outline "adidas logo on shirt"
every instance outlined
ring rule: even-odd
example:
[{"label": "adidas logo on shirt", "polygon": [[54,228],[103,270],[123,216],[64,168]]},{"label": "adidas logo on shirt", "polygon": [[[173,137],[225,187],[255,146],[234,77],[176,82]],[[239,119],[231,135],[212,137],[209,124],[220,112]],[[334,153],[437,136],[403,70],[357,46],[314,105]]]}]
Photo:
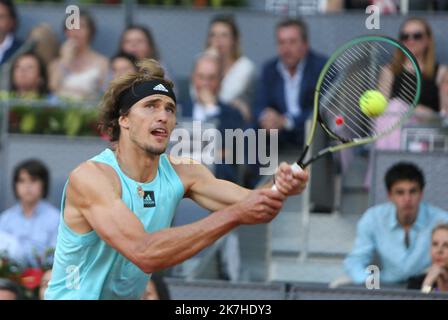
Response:
[{"label": "adidas logo on shirt", "polygon": [[144,191],[144,195],[143,200],[144,208],[148,208],[155,207],[156,203],[155,205],[154,191]]},{"label": "adidas logo on shirt", "polygon": [[163,84],[159,84],[153,88],[153,90],[158,91],[169,92]]}]

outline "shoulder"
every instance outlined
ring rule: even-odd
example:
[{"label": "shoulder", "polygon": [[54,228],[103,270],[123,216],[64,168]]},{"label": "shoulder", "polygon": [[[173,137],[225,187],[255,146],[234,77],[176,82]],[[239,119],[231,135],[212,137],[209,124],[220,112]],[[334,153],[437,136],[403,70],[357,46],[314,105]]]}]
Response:
[{"label": "shoulder", "polygon": [[387,202],[386,203],[382,203],[371,207],[366,210],[362,216],[360,222],[362,221],[364,223],[370,224],[376,221],[382,221],[392,213],[393,206],[391,203]]},{"label": "shoulder", "polygon": [[13,206],[7,209],[2,212],[0,212],[0,221],[9,219],[10,218],[13,216],[17,215],[20,211],[20,206],[18,203]]},{"label": "shoulder", "polygon": [[105,56],[98,52],[94,51],[92,51],[92,54],[94,58],[96,64],[102,67],[107,67],[109,63],[109,59]]},{"label": "shoulder", "polygon": [[279,60],[278,57],[275,57],[265,62],[263,66],[263,73],[269,72],[273,72],[277,71],[277,65]]},{"label": "shoulder", "polygon": [[56,215],[56,217],[59,213],[59,210],[54,206],[52,204],[45,200],[42,200],[40,203],[40,207],[47,213],[51,215]]},{"label": "shoulder", "polygon": [[444,220],[440,222],[447,222],[448,220],[448,212],[440,208],[430,204],[426,203],[422,203],[422,207],[426,209],[426,210],[430,216],[436,219],[442,220]]},{"label": "shoulder", "polygon": [[42,200],[39,205],[40,212],[42,215],[42,220],[44,220],[46,224],[46,227],[51,229],[56,227],[58,225],[59,221],[60,212],[58,209],[48,202],[44,200]]},{"label": "shoulder", "polygon": [[328,59],[327,57],[316,52],[312,50],[310,50],[307,58],[310,63],[319,67],[323,67],[323,66],[326,62]]},{"label": "shoulder", "polygon": [[74,191],[80,195],[88,197],[91,195],[96,193],[95,190],[107,190],[119,194],[121,191],[121,184],[120,179],[113,168],[106,164],[93,161],[86,161],[73,170],[69,175],[68,190]]},{"label": "shoulder", "polygon": [[236,68],[239,69],[249,72],[251,72],[255,71],[255,65],[249,58],[245,56],[241,56],[236,60],[235,65]]}]

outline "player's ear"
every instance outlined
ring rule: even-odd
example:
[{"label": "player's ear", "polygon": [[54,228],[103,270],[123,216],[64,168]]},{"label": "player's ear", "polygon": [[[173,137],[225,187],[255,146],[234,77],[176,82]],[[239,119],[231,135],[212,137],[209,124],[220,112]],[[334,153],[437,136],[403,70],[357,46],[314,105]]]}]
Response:
[{"label": "player's ear", "polygon": [[121,115],[118,119],[118,123],[120,127],[122,127],[126,129],[129,129],[129,121],[127,116],[125,115]]}]

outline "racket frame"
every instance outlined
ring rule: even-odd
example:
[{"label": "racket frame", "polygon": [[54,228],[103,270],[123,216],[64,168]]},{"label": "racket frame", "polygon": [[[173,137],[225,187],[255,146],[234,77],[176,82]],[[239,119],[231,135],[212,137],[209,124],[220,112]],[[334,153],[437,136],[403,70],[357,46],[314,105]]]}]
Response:
[{"label": "racket frame", "polygon": [[[303,150],[301,155],[297,161],[297,165],[303,169],[311,163],[327,154],[355,146],[366,144],[374,141],[388,134],[392,131],[399,127],[409,118],[418,102],[420,97],[421,89],[421,71],[415,58],[411,52],[397,41],[390,37],[379,35],[366,35],[355,38],[341,46],[332,54],[322,69],[317,82],[314,97],[314,105],[312,125]],[[343,139],[332,132],[323,122],[319,114],[319,103],[320,89],[326,75],[335,60],[349,48],[359,43],[368,41],[376,41],[387,42],[403,52],[407,58],[411,61],[416,73],[416,93],[409,109],[394,126],[381,134],[367,137],[350,140]],[[333,139],[343,143],[327,147],[323,149],[306,161],[304,160],[309,150],[316,131],[317,123],[319,123],[322,129]]]}]

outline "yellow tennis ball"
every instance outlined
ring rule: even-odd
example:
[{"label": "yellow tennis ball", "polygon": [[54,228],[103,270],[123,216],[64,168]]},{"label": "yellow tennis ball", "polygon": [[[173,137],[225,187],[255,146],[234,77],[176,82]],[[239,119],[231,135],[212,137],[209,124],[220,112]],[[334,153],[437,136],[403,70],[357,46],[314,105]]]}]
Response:
[{"label": "yellow tennis ball", "polygon": [[382,114],[385,110],[387,106],[387,100],[383,94],[377,90],[366,90],[362,95],[359,100],[360,110],[365,114],[370,117],[376,117]]}]

